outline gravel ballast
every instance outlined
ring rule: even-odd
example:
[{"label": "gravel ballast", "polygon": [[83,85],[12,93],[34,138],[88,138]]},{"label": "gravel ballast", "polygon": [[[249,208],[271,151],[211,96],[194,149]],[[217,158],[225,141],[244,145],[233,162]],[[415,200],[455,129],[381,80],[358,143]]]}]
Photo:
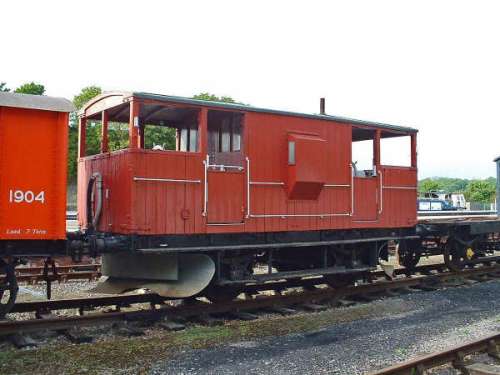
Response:
[{"label": "gravel ballast", "polygon": [[457,288],[442,289],[437,291],[412,293],[391,299],[391,303],[399,300],[401,304],[413,306],[412,311],[333,325],[317,331],[283,336],[253,341],[238,342],[209,349],[189,350],[183,352],[171,359],[154,365],[149,374],[306,374],[361,374],[421,355],[444,349],[500,331],[500,281],[496,280]]}]

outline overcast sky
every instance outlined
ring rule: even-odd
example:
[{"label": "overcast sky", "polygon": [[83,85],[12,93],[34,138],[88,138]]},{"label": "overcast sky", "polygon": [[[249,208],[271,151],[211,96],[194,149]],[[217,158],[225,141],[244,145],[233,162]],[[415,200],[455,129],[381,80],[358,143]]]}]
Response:
[{"label": "overcast sky", "polygon": [[319,97],[327,97],[327,112],[331,114],[419,128],[419,176],[485,177],[494,175],[493,157],[500,155],[499,93],[500,89],[500,2],[496,1],[246,1],[59,1],[16,1],[0,2],[0,80],[13,87],[28,81],[44,83],[48,95],[72,98],[84,86],[95,84],[106,90],[120,89],[188,96],[205,91],[220,95],[228,95],[240,101],[258,106],[314,113],[319,112]]}]

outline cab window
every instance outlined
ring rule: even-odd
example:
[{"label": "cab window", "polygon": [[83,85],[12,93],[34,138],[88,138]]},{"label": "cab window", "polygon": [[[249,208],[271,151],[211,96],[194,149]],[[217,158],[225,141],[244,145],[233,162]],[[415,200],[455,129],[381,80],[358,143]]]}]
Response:
[{"label": "cab window", "polygon": [[211,164],[242,166],[243,161],[242,150],[242,131],[243,115],[240,113],[224,111],[209,110],[207,117],[208,143],[208,151]]}]

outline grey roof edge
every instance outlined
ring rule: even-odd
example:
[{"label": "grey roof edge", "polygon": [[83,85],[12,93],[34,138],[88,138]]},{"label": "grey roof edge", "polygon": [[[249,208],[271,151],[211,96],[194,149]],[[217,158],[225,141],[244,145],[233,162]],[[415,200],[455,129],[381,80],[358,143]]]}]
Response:
[{"label": "grey roof edge", "polygon": [[98,95],[93,98],[84,104],[77,112],[78,116],[83,116],[86,110],[96,103],[106,98],[108,98],[114,96],[121,96],[124,100],[127,98],[132,96],[133,94],[132,92],[124,91],[105,91]]},{"label": "grey roof edge", "polygon": [[162,101],[167,101],[187,104],[200,105],[245,111],[285,115],[290,116],[332,121],[359,125],[380,128],[408,133],[416,133],[419,131],[414,128],[369,121],[355,119],[344,117],[328,115],[312,114],[263,108],[240,104],[222,102],[210,101],[174,96],[141,92],[133,92],[132,94],[134,97],[146,99],[154,99]]},{"label": "grey roof edge", "polygon": [[44,110],[58,112],[72,112],[76,110],[72,102],[64,98],[41,95],[35,95],[15,93],[5,92],[0,92],[0,106],[18,108]]},{"label": "grey roof edge", "polygon": [[496,157],[493,161],[495,162],[500,161],[500,156]]},{"label": "grey roof edge", "polygon": [[110,92],[105,92],[94,98],[83,106],[79,113],[81,114],[93,104],[108,96],[117,95],[122,95],[124,99],[131,97],[184,104],[205,106],[215,108],[229,109],[241,111],[256,112],[282,115],[338,122],[377,128],[398,132],[409,133],[417,133],[418,129],[370,121],[360,120],[338,116],[315,114],[309,114],[297,112],[272,109],[262,108],[241,104],[223,102],[209,101],[184,97],[150,93],[144,92],[112,91]]}]

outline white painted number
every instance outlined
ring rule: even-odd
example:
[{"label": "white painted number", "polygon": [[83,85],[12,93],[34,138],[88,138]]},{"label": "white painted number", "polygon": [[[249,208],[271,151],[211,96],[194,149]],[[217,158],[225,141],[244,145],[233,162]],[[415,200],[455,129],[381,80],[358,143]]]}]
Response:
[{"label": "white painted number", "polygon": [[38,192],[40,193],[36,194],[32,191],[28,190],[29,191],[15,190],[10,190],[10,192],[9,199],[10,203],[20,203],[24,202],[28,203],[39,202],[43,204],[45,203],[45,195],[44,191]]}]

